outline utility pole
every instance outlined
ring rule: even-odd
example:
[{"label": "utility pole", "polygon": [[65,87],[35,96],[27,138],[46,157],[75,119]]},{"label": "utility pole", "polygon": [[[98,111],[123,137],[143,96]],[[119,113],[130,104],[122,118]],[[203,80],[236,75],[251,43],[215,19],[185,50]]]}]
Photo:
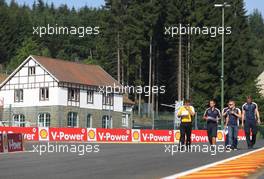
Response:
[{"label": "utility pole", "polygon": [[[121,61],[121,84],[124,85],[125,84],[124,71],[124,55]],[[124,53],[124,49],[122,46],[122,51],[121,55],[125,54]]]},{"label": "utility pole", "polygon": [[188,39],[187,52],[187,59],[186,72],[187,70],[186,75],[186,99],[189,99],[190,97],[190,71],[189,73],[190,69],[190,35],[188,35]]},{"label": "utility pole", "polygon": [[[151,105],[152,103],[151,107],[152,105],[151,111],[152,123],[153,125],[152,124],[152,129],[154,129],[154,124],[155,120],[154,122],[155,118],[155,96],[154,95],[156,94],[152,93],[151,94],[152,98],[151,102],[152,100]],[[155,76],[155,65],[153,65],[152,80],[152,86],[156,85],[155,84],[155,78],[154,80]],[[153,64],[155,64],[155,59],[154,57]]]},{"label": "utility pole", "polygon": [[118,59],[117,64],[117,69],[118,83],[120,83],[120,42],[119,31],[117,34],[117,61]]},{"label": "utility pole", "polygon": [[[222,51],[221,68],[221,111],[223,111],[224,107],[224,33],[222,33]],[[225,11],[225,7],[229,7],[232,5],[230,5],[225,2],[222,4],[214,4],[214,7],[221,7],[222,9],[222,28],[225,29],[225,23],[224,19],[225,15],[224,16]],[[223,116],[222,116],[221,121],[222,123],[221,122],[221,127],[224,128]]]},{"label": "utility pole", "polygon": [[151,87],[153,86],[151,86],[152,70],[152,35],[150,38],[149,53],[149,87],[150,91],[149,89],[148,104],[148,116],[150,115],[151,109],[151,93],[152,95]]},{"label": "utility pole", "polygon": [[182,82],[181,84],[182,80],[181,82],[182,78],[182,66],[181,51],[181,34],[179,34],[179,47],[178,51],[179,49],[178,55],[179,53],[178,60],[178,101],[181,101],[182,99],[182,90],[181,92],[182,88]]},{"label": "utility pole", "polygon": [[[141,95],[143,94],[139,93],[138,106],[138,115],[141,119]],[[142,76],[141,63],[140,61],[139,75],[140,81],[141,84]]]}]

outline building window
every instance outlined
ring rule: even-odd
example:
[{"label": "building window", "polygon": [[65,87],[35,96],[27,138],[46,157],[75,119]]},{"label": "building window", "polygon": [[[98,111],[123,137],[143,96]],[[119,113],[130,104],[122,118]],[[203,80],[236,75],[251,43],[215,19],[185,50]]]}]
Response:
[{"label": "building window", "polygon": [[35,75],[35,68],[36,67],[32,66],[28,68],[28,75],[30,76]]},{"label": "building window", "polygon": [[78,116],[77,112],[69,112],[67,118],[67,126],[70,127],[77,127],[77,122]]},{"label": "building window", "polygon": [[72,101],[79,102],[80,92],[80,90],[78,89],[72,88],[68,88],[68,101]]},{"label": "building window", "polygon": [[25,116],[22,114],[16,114],[13,116],[14,126],[22,127],[25,127]]},{"label": "building window", "polygon": [[87,92],[87,103],[91,103],[92,105],[94,98],[94,92],[89,90]]},{"label": "building window", "polygon": [[90,114],[88,114],[86,120],[86,126],[87,128],[91,128],[92,126],[92,115]]},{"label": "building window", "polygon": [[39,93],[40,97],[40,101],[50,100],[49,99],[49,88],[40,88],[40,95]]},{"label": "building window", "polygon": [[112,93],[110,94],[103,93],[103,105],[108,105],[113,106],[114,96]]},{"label": "building window", "polygon": [[23,102],[23,89],[15,89],[14,92],[14,101],[17,102]]},{"label": "building window", "polygon": [[124,113],[122,116],[122,126],[127,127],[128,127],[128,121],[129,115]]},{"label": "building window", "polygon": [[50,127],[50,114],[48,113],[40,113],[38,116],[38,127]]},{"label": "building window", "polygon": [[102,118],[102,128],[112,128],[112,117],[111,116],[109,117],[108,115],[104,115]]}]

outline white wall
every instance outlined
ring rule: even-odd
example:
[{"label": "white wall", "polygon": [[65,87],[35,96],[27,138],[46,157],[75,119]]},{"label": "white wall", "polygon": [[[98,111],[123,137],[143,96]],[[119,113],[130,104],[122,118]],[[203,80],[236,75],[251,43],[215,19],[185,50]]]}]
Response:
[{"label": "white wall", "polygon": [[21,107],[40,106],[46,106],[59,105],[61,101],[59,101],[59,91],[60,91],[58,87],[52,87],[54,88],[49,88],[49,100],[45,101],[40,101],[39,98],[39,88],[29,89],[24,89],[23,92],[23,102],[14,102],[14,90],[10,90],[0,91],[0,98],[4,99],[4,107],[7,108],[8,108],[11,103],[12,107]]},{"label": "white wall", "polygon": [[[23,89],[23,102],[14,102],[14,90],[5,90],[0,91],[0,99],[4,98],[4,107],[8,108],[10,104],[14,107],[21,107],[42,106],[53,106],[58,105],[67,106],[67,98],[68,92],[67,88],[54,87],[50,87],[52,88],[49,88],[49,100],[45,101],[40,101],[39,98],[39,88],[29,89]],[[96,109],[101,110],[102,108],[102,94],[98,92],[94,92],[94,103],[92,104],[87,103],[87,93],[85,90],[81,90],[80,93],[80,107],[83,108]],[[123,108],[123,100],[122,95],[114,95],[114,111],[122,112]]]},{"label": "white wall", "polygon": [[115,94],[114,97],[114,111],[122,112],[123,110],[123,96],[121,95]]},{"label": "white wall", "polygon": [[[11,79],[3,86],[1,90],[18,89],[34,88],[45,87],[51,86],[55,84],[57,87],[57,83],[53,77],[47,73],[44,69],[37,64],[36,64],[34,60],[30,59]],[[28,66],[35,66],[35,74],[37,75],[28,76]]]},{"label": "white wall", "polygon": [[81,90],[80,93],[80,107],[83,108],[97,109],[101,110],[102,108],[102,95],[98,92],[94,92],[94,99],[93,104],[89,103],[87,103],[87,91],[85,90]]}]

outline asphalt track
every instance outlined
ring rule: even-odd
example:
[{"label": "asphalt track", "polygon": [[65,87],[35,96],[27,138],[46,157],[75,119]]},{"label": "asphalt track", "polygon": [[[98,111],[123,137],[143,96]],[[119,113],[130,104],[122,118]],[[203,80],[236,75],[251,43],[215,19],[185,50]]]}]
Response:
[{"label": "asphalt track", "polygon": [[[80,156],[76,153],[45,153],[41,155],[36,152],[26,152],[18,153],[0,154],[0,179],[29,179],[33,178],[44,179],[70,179],[74,178],[83,179],[102,179],[106,178],[115,179],[119,179],[136,178],[141,179],[156,178],[160,178],[168,176],[191,169],[235,156],[249,151],[244,142],[240,142],[238,151],[218,153],[215,155],[211,155],[211,153],[193,152],[177,153],[172,156],[169,152],[165,152],[165,144],[98,144],[100,151],[98,152],[87,153],[84,155]],[[254,148],[257,149],[264,146],[264,140],[259,140]],[[32,145],[27,143],[26,150],[33,150]],[[258,178],[263,179],[264,177],[263,173],[255,176]]]}]

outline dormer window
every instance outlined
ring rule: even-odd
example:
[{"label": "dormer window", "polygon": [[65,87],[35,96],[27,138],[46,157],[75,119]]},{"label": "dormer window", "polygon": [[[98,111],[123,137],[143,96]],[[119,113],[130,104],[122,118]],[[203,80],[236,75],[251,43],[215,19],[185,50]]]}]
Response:
[{"label": "dormer window", "polygon": [[35,68],[36,67],[32,66],[28,68],[28,75],[30,76],[35,75]]}]

